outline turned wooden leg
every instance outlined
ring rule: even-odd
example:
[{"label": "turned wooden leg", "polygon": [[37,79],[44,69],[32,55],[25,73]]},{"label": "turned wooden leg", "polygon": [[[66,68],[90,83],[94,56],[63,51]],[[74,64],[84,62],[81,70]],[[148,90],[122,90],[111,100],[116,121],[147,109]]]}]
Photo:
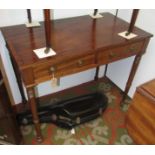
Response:
[{"label": "turned wooden leg", "polygon": [[42,136],[40,127],[39,118],[37,113],[37,109],[35,97],[35,92],[33,87],[31,88],[27,88],[28,96],[29,100],[29,104],[31,109],[33,120],[34,125],[35,127],[37,139],[38,142],[42,142],[43,141],[43,137]]},{"label": "turned wooden leg", "polygon": [[122,96],[121,106],[126,97],[128,93],[132,83],[134,77],[137,69],[140,61],[141,59],[141,55],[137,55],[134,60],[130,74],[127,82],[126,85],[123,97]]}]

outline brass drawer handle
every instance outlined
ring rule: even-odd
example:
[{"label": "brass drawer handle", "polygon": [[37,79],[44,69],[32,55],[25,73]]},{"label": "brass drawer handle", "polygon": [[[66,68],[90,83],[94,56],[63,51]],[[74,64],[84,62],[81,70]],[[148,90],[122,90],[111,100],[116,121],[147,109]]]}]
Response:
[{"label": "brass drawer handle", "polygon": [[129,51],[133,52],[134,51],[137,49],[134,47],[130,47]]},{"label": "brass drawer handle", "polygon": [[50,70],[52,73],[56,72],[56,67],[54,66],[53,65],[50,69]]},{"label": "brass drawer handle", "polygon": [[112,58],[116,56],[116,54],[112,52],[109,54],[109,58],[110,57]]},{"label": "brass drawer handle", "polygon": [[77,64],[78,62],[78,66],[82,66],[84,62],[82,61],[84,60],[78,60]]},{"label": "brass drawer handle", "polygon": [[136,51],[135,47],[130,47],[127,51],[126,49],[126,53],[131,52],[132,52]]}]

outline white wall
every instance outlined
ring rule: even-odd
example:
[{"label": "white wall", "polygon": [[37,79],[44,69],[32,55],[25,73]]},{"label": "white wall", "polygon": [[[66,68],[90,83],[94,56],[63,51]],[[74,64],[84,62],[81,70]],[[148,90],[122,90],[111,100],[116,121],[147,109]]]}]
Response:
[{"label": "white wall", "polygon": [[[60,82],[61,86],[57,88],[53,89],[50,84],[50,80],[44,83],[39,84],[37,89],[37,93],[41,96],[64,89],[92,80],[94,77],[95,71],[96,70],[92,69],[87,71],[69,76],[63,77]],[[154,53],[153,53],[155,46],[154,42],[155,40],[153,39],[152,39],[148,49],[140,64],[138,71],[135,78],[131,89],[129,93],[130,96],[132,96],[135,90],[136,86],[142,83],[155,77],[155,71],[154,69],[155,63],[153,59],[154,57]],[[123,90],[129,73],[133,59],[133,57],[131,57],[131,58],[120,61],[109,65],[108,72],[108,76],[118,85],[119,85]],[[26,12],[25,10],[0,10],[0,19],[4,19],[0,21],[0,26],[4,26],[20,24],[24,23],[27,21]],[[155,34],[154,26],[155,28],[155,22],[151,17],[155,16],[155,10],[141,10],[137,21],[136,25],[154,34]],[[15,103],[20,103],[21,101],[21,97],[20,97],[18,88],[16,82],[15,77],[10,75],[13,75],[13,71],[10,65],[10,61],[6,51],[5,53],[4,51],[4,46],[0,51],[3,49],[3,57],[6,64],[5,64],[7,72],[10,82],[12,90]],[[54,19],[63,18],[88,14],[92,13],[93,10],[84,9],[86,10],[77,9],[61,10],[58,9],[54,10]],[[120,10],[118,15],[122,18],[128,21],[129,21],[131,14],[131,10]],[[33,18],[35,20],[42,20],[43,18],[42,10],[32,10]],[[104,67],[102,65],[100,73],[100,77],[103,75]],[[100,10],[101,12],[104,11],[108,11],[114,13],[115,13],[115,10]],[[3,41],[0,41],[1,46],[2,45]]]},{"label": "white wall", "polygon": [[[0,27],[5,26],[13,25],[22,24],[26,22],[27,22],[27,13],[25,9],[0,9]],[[91,9],[56,9],[54,10],[55,11],[51,10],[51,17],[53,17],[55,19],[71,17],[83,15],[90,14],[94,11]],[[33,9],[31,10],[32,14],[32,18],[33,20],[42,21],[43,19],[43,10]],[[115,10],[103,10],[101,9],[98,11],[103,12],[108,12],[115,13]]]}]

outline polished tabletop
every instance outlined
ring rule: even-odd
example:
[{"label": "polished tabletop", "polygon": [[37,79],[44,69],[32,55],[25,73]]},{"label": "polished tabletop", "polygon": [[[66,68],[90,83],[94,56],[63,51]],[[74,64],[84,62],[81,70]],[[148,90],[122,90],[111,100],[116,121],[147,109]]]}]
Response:
[{"label": "polished tabletop", "polygon": [[56,56],[40,59],[39,59],[32,50],[45,47],[45,41],[44,24],[42,21],[40,27],[28,28],[23,24],[23,25],[10,26],[1,28],[3,34],[7,43],[9,49],[13,57],[20,68],[25,67],[32,66],[47,61],[55,61],[59,60],[60,61],[64,59],[64,57],[69,58],[75,57],[82,53],[83,54],[93,53],[94,52],[101,49],[105,49],[110,48],[114,46],[119,46],[122,44],[126,44],[134,41],[134,42],[151,36],[151,34],[144,31],[138,28],[134,28],[134,31],[138,36],[133,39],[129,40],[123,38],[118,35],[118,33],[125,31],[128,29],[129,24],[121,19],[117,18],[113,15],[109,13],[102,13],[103,18],[93,19],[88,15],[69,18],[63,19],[51,20],[51,39],[52,49],[57,52]]}]

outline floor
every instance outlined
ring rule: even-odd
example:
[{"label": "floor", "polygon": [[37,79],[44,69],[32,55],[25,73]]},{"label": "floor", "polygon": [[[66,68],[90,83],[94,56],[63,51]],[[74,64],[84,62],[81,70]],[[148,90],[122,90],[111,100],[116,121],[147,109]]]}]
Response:
[{"label": "floor", "polygon": [[[99,91],[105,94],[108,98],[108,107],[105,111],[102,116],[94,120],[78,126],[75,129],[75,134],[72,134],[70,130],[63,129],[58,127],[53,124],[42,124],[41,127],[44,138],[44,141],[40,144],[49,144],[58,145],[67,144],[65,145],[72,144],[80,144],[78,145],[86,144],[90,145],[113,144],[134,144],[133,139],[129,136],[125,126],[125,118],[127,109],[129,104],[131,100],[128,98],[124,101],[124,105],[121,109],[120,102],[122,94],[121,90],[116,86],[108,79],[104,78],[99,80],[98,82],[89,82],[73,88],[51,95],[42,98],[38,100],[41,104],[53,103],[67,98],[71,98],[79,95],[86,94],[92,92]],[[30,126],[21,127],[22,133],[24,138],[25,144],[37,144],[35,137],[35,133],[33,125],[28,125]]]}]

